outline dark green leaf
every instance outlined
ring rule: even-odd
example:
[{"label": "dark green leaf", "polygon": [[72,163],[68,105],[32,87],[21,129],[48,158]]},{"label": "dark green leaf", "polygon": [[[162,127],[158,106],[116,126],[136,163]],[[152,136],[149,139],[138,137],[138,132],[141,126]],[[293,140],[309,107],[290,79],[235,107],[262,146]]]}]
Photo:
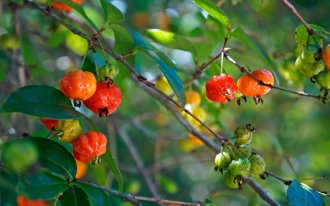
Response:
[{"label": "dark green leaf", "polygon": [[102,7],[104,12],[106,21],[105,23],[105,27],[106,27],[111,24],[118,23],[124,20],[124,16],[122,12],[116,7],[106,0],[100,0],[101,2]]},{"label": "dark green leaf", "polygon": [[38,148],[40,156],[39,157],[39,161],[42,167],[46,168],[53,172],[70,178],[71,179],[75,177],[77,168],[76,167],[76,163],[73,156],[72,155],[65,147],[58,143],[49,139],[45,138],[31,137],[30,139],[35,143]]},{"label": "dark green leaf", "polygon": [[213,2],[209,0],[194,0],[194,3],[203,9],[210,15],[216,19],[226,27],[227,31],[230,31],[231,29],[231,23],[227,15]]},{"label": "dark green leaf", "polygon": [[64,178],[48,171],[46,170],[41,170],[40,172],[35,174],[22,176],[20,178],[17,187],[18,193],[22,194],[30,198],[31,199],[44,199],[46,200],[51,199],[58,195],[58,194],[63,192],[69,188],[67,180]]},{"label": "dark green leaf", "polygon": [[87,195],[91,206],[98,206],[105,205],[109,205],[112,203],[110,203],[107,195],[103,190],[93,186],[92,185],[80,182],[75,182],[74,185],[78,187],[84,191]]},{"label": "dark green leaf", "polygon": [[158,57],[162,59],[165,63],[171,67],[174,67],[174,65],[170,58],[166,56],[163,52],[158,49],[143,39],[143,37],[137,33],[134,34],[134,39],[137,46],[138,46],[144,50],[148,53],[149,53],[148,50],[150,50],[156,53]]},{"label": "dark green leaf", "polygon": [[325,205],[323,200],[320,194],[311,188],[303,184],[300,184],[297,180],[293,180],[291,184],[288,188],[287,193],[288,202],[290,206],[323,206]]},{"label": "dark green leaf", "polygon": [[159,67],[164,75],[165,76],[174,92],[179,99],[181,104],[181,108],[184,109],[185,103],[185,96],[183,84],[181,80],[177,74],[175,73],[174,68],[171,68],[165,63],[160,59],[150,54],[154,61],[159,64]]},{"label": "dark green leaf", "polygon": [[123,181],[121,173],[119,168],[115,160],[114,159],[109,147],[107,147],[107,151],[106,152],[102,157],[103,160],[105,160],[109,167],[115,178],[118,183],[119,187],[119,191],[123,191]]},{"label": "dark green leaf", "polygon": [[178,49],[186,51],[189,51],[195,54],[196,54],[196,49],[192,43],[183,36],[170,32],[157,29],[149,29],[143,34],[146,36],[152,39],[152,40],[165,46],[167,46],[171,48]]},{"label": "dark green leaf", "polygon": [[56,0],[57,2],[61,2],[65,4],[66,4],[71,7],[76,11],[87,21],[90,26],[92,26],[95,31],[96,31],[100,30],[98,28],[93,21],[89,18],[84,10],[81,5],[80,5],[68,0]]},{"label": "dark green leaf", "polygon": [[81,189],[77,187],[73,186],[73,187],[64,192],[62,196],[61,197],[61,205],[66,206],[87,206],[91,205],[88,198],[87,194]]},{"label": "dark green leaf", "polygon": [[268,56],[262,50],[251,37],[246,34],[240,27],[236,27],[231,33],[232,36],[237,38],[244,42],[247,46],[256,51],[257,51],[257,53],[263,60],[267,65],[273,68],[275,67],[274,64]]},{"label": "dark green leaf", "polygon": [[95,66],[94,56],[94,52],[90,50],[88,50],[86,54],[82,63],[81,68],[83,71],[87,71],[93,73],[97,78],[96,64]]},{"label": "dark green leaf", "polygon": [[56,119],[67,119],[78,118],[82,116],[82,114],[78,112],[73,108],[69,99],[60,91],[52,87],[45,85],[30,85],[21,88],[12,93],[5,103],[0,109],[0,113],[9,112],[18,112],[31,115],[42,117],[46,117]]},{"label": "dark green leaf", "polygon": [[215,206],[215,204],[213,204],[213,202],[208,199],[205,199],[204,202],[205,206]]},{"label": "dark green leaf", "polygon": [[[123,27],[119,25],[115,24],[111,26],[115,36],[115,44],[114,51],[118,54],[127,54],[134,51],[135,47],[135,44],[133,39],[129,32]],[[119,62],[118,61],[118,66],[120,71],[118,77],[117,77],[119,80],[124,78],[130,75],[130,71],[126,68],[126,66]],[[135,59],[134,55],[133,55],[126,58],[125,59],[130,65],[134,66]]]},{"label": "dark green leaf", "polygon": [[[156,49],[151,45],[146,42],[140,35],[136,34],[134,37],[138,45],[140,45],[144,48],[146,53],[157,63],[159,64],[159,67],[176,95],[179,99],[181,104],[182,109],[184,108],[185,104],[185,96],[184,91],[183,84],[181,80],[177,74],[175,73],[176,67],[174,66],[170,66],[161,59],[155,56],[148,51],[149,50],[155,51],[154,52],[158,55],[163,53],[159,52],[158,54],[157,49]],[[164,58],[169,60],[167,61],[171,61],[167,58]]]}]

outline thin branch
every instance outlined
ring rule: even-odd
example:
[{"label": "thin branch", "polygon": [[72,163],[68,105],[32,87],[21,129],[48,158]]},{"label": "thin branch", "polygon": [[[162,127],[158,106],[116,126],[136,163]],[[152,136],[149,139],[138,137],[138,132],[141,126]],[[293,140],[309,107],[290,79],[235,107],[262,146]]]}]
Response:
[{"label": "thin branch", "polygon": [[123,141],[129,151],[130,154],[133,159],[137,165],[138,168],[150,191],[153,196],[154,197],[158,199],[160,198],[160,195],[156,186],[151,178],[151,175],[148,170],[144,167],[142,159],[139,154],[138,150],[137,149],[134,145],[126,131],[124,129],[126,128],[123,126],[118,126],[117,122],[115,125],[116,130],[117,130],[120,137]]},{"label": "thin branch", "polygon": [[248,183],[250,187],[254,189],[253,190],[257,192],[261,198],[272,206],[280,206],[280,204],[271,198],[270,197],[267,191],[262,188],[259,184],[252,179],[253,178],[248,177],[246,181],[247,185]]},{"label": "thin branch", "polygon": [[133,205],[140,206],[143,204],[139,202],[139,200],[141,201],[154,202],[160,204],[174,204],[190,206],[202,206],[202,204],[200,203],[196,203],[179,201],[163,199],[148,197],[141,196],[124,193],[122,193],[116,190],[110,189],[106,187],[104,187],[92,182],[89,182],[81,180],[77,180],[77,182],[81,182],[93,186],[102,190],[118,197],[124,200],[125,201],[132,203]]},{"label": "thin branch", "polygon": [[285,88],[284,88],[270,84],[265,83],[254,76],[253,76],[251,72],[246,69],[238,64],[233,58],[226,53],[224,53],[224,57],[238,68],[241,72],[246,73],[250,76],[259,84],[263,86],[266,86],[270,88],[275,89],[289,93],[290,93],[301,96],[313,98],[319,100],[324,103],[325,103],[326,97],[324,96],[319,95],[315,95],[309,94],[303,91],[297,91]]},{"label": "thin branch", "polygon": [[290,0],[282,0],[282,1],[288,8],[299,20],[306,28],[309,34],[312,35],[314,34],[314,31],[304,19],[295,8],[293,4],[288,1]]}]

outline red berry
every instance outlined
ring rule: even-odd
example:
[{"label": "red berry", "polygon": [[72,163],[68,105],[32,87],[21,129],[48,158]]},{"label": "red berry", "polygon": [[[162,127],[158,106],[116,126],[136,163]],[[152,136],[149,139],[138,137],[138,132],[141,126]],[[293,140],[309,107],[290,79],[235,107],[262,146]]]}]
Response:
[{"label": "red berry", "polygon": [[[71,11],[72,9],[71,7],[63,3],[59,2],[54,2],[53,1],[52,6],[58,10],[63,11]],[[73,2],[77,4],[82,4],[83,2],[83,0],[71,0],[71,2]]]},{"label": "red berry", "polygon": [[26,197],[22,195],[18,195],[17,198],[17,206],[46,206],[48,205],[46,201],[44,200],[31,200]]},{"label": "red berry", "polygon": [[81,134],[79,138],[74,140],[72,143],[73,147],[73,150],[74,158],[82,162],[90,162],[96,159],[100,156],[106,152],[106,150],[107,140],[104,134],[100,132],[90,131],[86,134]]},{"label": "red berry", "polygon": [[[243,95],[255,97],[256,96],[262,96],[268,93],[271,89],[270,87],[260,85],[257,81],[256,81],[248,74],[244,74],[243,76],[238,79],[237,85],[239,90]],[[264,82],[264,83],[273,85],[274,81],[274,78],[271,72],[265,69],[259,69],[254,71],[253,70],[252,74],[255,78]]]},{"label": "red berry", "polygon": [[101,117],[105,117],[109,115],[115,111],[120,104],[122,99],[122,95],[120,89],[116,86],[113,84],[108,84],[105,82],[98,82],[96,91],[92,97],[82,102],[85,104],[86,108],[87,107],[95,113],[99,115]]},{"label": "red berry", "polygon": [[54,129],[57,124],[58,124],[58,120],[54,119],[44,118],[40,118],[40,119],[44,125],[48,130],[50,130]]},{"label": "red berry", "polygon": [[222,103],[226,103],[226,102],[231,100],[235,97],[234,95],[237,90],[238,89],[234,80],[232,76],[224,74],[222,74],[218,76],[213,76],[211,80],[209,80],[206,84],[206,94],[209,100]]}]

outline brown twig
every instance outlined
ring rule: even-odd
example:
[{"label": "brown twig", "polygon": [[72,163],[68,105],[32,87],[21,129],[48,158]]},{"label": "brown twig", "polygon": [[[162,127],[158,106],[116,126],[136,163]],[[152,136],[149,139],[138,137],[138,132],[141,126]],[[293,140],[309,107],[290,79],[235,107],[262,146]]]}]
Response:
[{"label": "brown twig", "polygon": [[306,28],[309,34],[309,35],[313,35],[314,33],[314,31],[304,19],[295,8],[293,4],[288,1],[290,0],[282,0],[282,1],[288,8],[299,20]]}]

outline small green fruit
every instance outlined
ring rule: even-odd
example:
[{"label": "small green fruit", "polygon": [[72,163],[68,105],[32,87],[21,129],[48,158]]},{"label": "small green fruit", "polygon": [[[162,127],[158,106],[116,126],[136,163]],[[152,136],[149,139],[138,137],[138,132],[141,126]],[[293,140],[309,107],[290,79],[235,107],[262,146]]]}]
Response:
[{"label": "small green fruit", "polygon": [[5,144],[3,150],[3,159],[6,166],[9,169],[15,172],[20,173],[26,171],[27,169],[38,161],[39,154],[37,149],[36,147],[31,141],[27,140],[14,140],[16,141],[12,141]]},{"label": "small green fruit", "polygon": [[250,176],[253,177],[258,177],[265,171],[266,165],[266,164],[263,158],[259,155],[252,155],[249,159],[251,163]]},{"label": "small green fruit", "polygon": [[311,77],[316,75],[323,70],[324,64],[322,60],[322,51],[320,47],[316,44],[311,44],[313,45],[308,45],[302,53],[296,60],[295,65],[297,70],[305,76],[307,77]]},{"label": "small green fruit", "polygon": [[301,56],[305,63],[313,63],[322,59],[322,51],[319,45],[317,44],[309,44],[304,50],[301,55]]},{"label": "small green fruit", "polygon": [[18,50],[16,49],[20,48],[20,40],[15,36],[11,34],[8,33],[3,35],[0,38],[0,45],[5,49],[13,51]]},{"label": "small green fruit", "polygon": [[245,178],[249,175],[250,171],[251,164],[249,160],[246,158],[240,158],[237,160],[233,160],[230,164],[228,168],[228,172],[229,170],[232,174],[237,176],[237,175],[241,176]]},{"label": "small green fruit", "polygon": [[119,74],[119,70],[117,66],[113,64],[107,64],[101,67],[99,72],[99,76],[101,80],[112,80]]},{"label": "small green fruit", "polygon": [[65,142],[71,142],[75,139],[79,137],[82,132],[82,129],[78,120],[73,119],[70,119],[66,120],[59,120],[55,128],[58,133],[58,137],[60,141]]},{"label": "small green fruit", "polygon": [[238,157],[247,157],[247,158],[251,155],[252,151],[252,146],[251,144],[241,145],[239,145],[236,141],[235,146],[236,147],[232,149],[233,153],[233,156],[237,158]]},{"label": "small green fruit", "polygon": [[234,132],[234,136],[236,140],[236,143],[240,145],[244,145],[249,144],[252,140],[252,135],[253,133],[248,128],[244,127],[238,127]]},{"label": "small green fruit", "polygon": [[221,170],[227,168],[228,168],[229,164],[231,163],[231,159],[230,155],[226,152],[220,152],[220,153],[216,155],[215,160],[215,169],[217,170]]},{"label": "small green fruit", "polygon": [[330,72],[329,70],[325,70],[321,72],[316,76],[316,81],[320,86],[321,88],[330,89]]},{"label": "small green fruit", "polygon": [[224,176],[224,182],[229,188],[234,189],[239,188],[239,186],[238,181],[234,178],[236,178],[236,175],[232,174],[232,172],[231,171],[227,171]]}]

